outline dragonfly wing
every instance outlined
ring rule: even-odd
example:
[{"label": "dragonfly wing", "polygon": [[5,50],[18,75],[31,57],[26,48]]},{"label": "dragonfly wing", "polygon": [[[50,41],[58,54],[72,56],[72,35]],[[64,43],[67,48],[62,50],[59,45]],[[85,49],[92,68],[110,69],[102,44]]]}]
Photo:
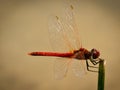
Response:
[{"label": "dragonfly wing", "polygon": [[49,30],[50,40],[53,50],[59,52],[68,52],[69,50],[69,46],[68,48],[67,43],[63,34],[63,31],[64,27],[63,23],[60,19],[60,17],[56,16],[52,16],[49,20]]},{"label": "dragonfly wing", "polygon": [[84,64],[86,64],[82,62],[84,61],[80,60],[73,60],[72,65],[72,69],[74,74],[79,77],[84,76],[82,75],[86,74],[86,69]]},{"label": "dragonfly wing", "polygon": [[75,20],[74,13],[75,15],[74,11],[74,7],[70,4],[65,10],[65,14],[64,17],[60,18],[61,17],[55,16],[51,17],[49,21],[49,28],[50,38],[52,46],[55,51],[59,51],[63,52],[68,51],[72,51],[80,48],[81,46],[79,38],[79,34]]},{"label": "dragonfly wing", "polygon": [[71,45],[72,48],[73,46],[73,49],[79,49],[81,47],[81,43],[79,39],[79,33],[76,22],[75,21],[75,16],[74,7],[71,3],[65,10],[65,13],[63,14],[65,14],[63,18],[64,25],[64,29],[63,30],[66,35],[66,36],[68,40]]},{"label": "dragonfly wing", "polygon": [[54,66],[55,64],[54,68],[55,76],[56,79],[61,79],[65,77],[66,77],[68,70],[69,67],[71,63],[72,59],[64,58],[57,58],[57,61],[56,59]]}]

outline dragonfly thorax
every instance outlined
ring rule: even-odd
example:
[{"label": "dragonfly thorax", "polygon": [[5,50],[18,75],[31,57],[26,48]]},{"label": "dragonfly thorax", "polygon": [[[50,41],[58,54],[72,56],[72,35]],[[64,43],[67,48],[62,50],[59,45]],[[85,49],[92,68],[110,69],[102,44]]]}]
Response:
[{"label": "dragonfly thorax", "polygon": [[91,49],[93,50],[89,51],[88,50],[84,48],[80,48],[79,50],[75,50],[74,52],[74,56],[76,59],[83,60],[90,59],[92,55],[93,59],[94,59],[98,58],[100,54],[99,51],[95,50],[97,49]]},{"label": "dragonfly thorax", "polygon": [[88,50],[84,48],[80,48],[79,50],[75,50],[74,53],[74,57],[77,59],[82,60],[89,59],[91,55],[90,51],[88,51]]}]

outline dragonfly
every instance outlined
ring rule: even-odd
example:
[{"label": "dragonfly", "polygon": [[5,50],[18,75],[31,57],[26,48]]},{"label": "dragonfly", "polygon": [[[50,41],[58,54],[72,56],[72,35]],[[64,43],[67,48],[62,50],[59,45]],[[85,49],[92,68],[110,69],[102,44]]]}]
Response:
[{"label": "dragonfly", "polygon": [[[69,67],[72,66],[73,70],[74,73],[75,71],[76,76],[81,76],[84,72],[85,71],[83,65],[81,61],[85,61],[86,65],[86,70],[93,72],[97,72],[93,70],[90,69],[93,68],[97,68],[94,66],[98,64],[100,59],[99,60],[100,52],[96,49],[87,50],[87,49],[82,47],[79,37],[79,33],[75,20],[75,16],[74,7],[73,5],[69,5],[68,8],[65,9],[65,16],[61,18],[57,16],[53,16],[49,21],[49,34],[51,43],[54,51],[52,52],[47,52],[39,51],[27,53],[32,56],[47,56],[58,57],[56,61],[55,62],[55,73],[56,78],[62,78],[66,76]],[[90,62],[93,64],[92,66],[88,63]]]}]

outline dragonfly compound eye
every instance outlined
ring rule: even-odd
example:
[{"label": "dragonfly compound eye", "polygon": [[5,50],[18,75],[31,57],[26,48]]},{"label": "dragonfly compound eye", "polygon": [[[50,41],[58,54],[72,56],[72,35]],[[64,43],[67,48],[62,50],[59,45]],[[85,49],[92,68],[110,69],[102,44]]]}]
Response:
[{"label": "dragonfly compound eye", "polygon": [[92,49],[91,51],[93,59],[95,59],[99,57],[100,56],[100,52],[95,49]]}]

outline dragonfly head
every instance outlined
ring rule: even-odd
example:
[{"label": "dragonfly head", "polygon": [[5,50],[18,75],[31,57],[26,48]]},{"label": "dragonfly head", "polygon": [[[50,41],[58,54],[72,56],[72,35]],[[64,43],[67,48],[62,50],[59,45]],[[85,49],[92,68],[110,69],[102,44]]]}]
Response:
[{"label": "dragonfly head", "polygon": [[100,56],[100,52],[97,50],[93,48],[91,51],[91,54],[93,58],[94,59],[98,58]]}]

